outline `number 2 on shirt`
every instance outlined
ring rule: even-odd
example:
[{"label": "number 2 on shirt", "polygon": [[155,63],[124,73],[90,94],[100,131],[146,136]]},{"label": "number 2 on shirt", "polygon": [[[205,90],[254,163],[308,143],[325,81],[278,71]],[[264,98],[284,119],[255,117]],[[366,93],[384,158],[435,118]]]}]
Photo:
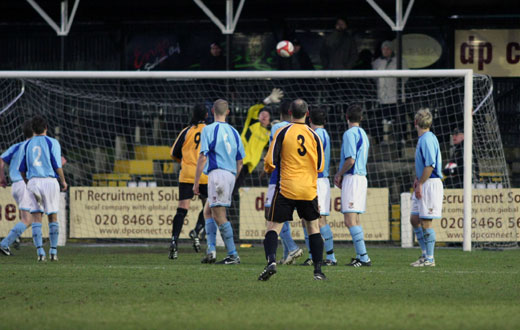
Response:
[{"label": "number 2 on shirt", "polygon": [[[33,154],[33,156],[35,156],[35,158],[33,162],[33,166],[37,167],[42,166],[42,162],[40,160],[42,151],[40,146],[34,146],[32,150]],[[38,155],[35,155],[36,153]]]}]

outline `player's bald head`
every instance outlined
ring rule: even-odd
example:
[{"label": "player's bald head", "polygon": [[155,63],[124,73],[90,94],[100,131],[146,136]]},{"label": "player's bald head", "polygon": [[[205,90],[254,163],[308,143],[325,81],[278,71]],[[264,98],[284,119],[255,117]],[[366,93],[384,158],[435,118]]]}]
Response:
[{"label": "player's bald head", "polygon": [[215,114],[220,115],[225,115],[228,110],[229,110],[229,106],[227,101],[223,99],[219,99],[214,102],[213,107]]},{"label": "player's bald head", "polygon": [[303,118],[306,114],[308,110],[308,104],[302,99],[295,99],[291,104],[290,108],[292,115],[293,119],[299,119]]}]

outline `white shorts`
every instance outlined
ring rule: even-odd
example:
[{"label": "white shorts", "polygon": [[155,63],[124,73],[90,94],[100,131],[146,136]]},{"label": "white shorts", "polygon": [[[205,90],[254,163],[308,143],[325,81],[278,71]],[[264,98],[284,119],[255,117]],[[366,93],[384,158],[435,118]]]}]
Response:
[{"label": "white shorts", "polygon": [[209,207],[216,207],[220,206],[229,207],[231,204],[232,195],[235,182],[235,175],[230,172],[226,170],[219,169],[215,169],[210,172],[208,176],[208,191]]},{"label": "white shorts", "polygon": [[328,177],[317,178],[317,193],[318,203],[320,211],[320,215],[324,216],[328,216],[330,213],[331,200],[330,197],[330,182]]},{"label": "white shorts", "polygon": [[269,184],[265,204],[264,206],[267,207],[271,207],[273,196],[274,198],[275,187],[276,189],[276,184]]},{"label": "white shorts", "polygon": [[12,195],[15,200],[17,204],[19,209],[25,211],[30,211],[30,205],[31,205],[28,201],[26,196],[28,192],[27,191],[25,182],[22,179],[21,181],[17,181],[13,183],[11,187],[12,193]]},{"label": "white shorts", "polygon": [[422,186],[422,199],[417,199],[414,192],[412,195],[412,204],[411,215],[419,215],[420,218],[425,219],[439,219],[442,217],[443,195],[443,185],[441,179],[437,178],[431,178],[426,181]]},{"label": "white shorts", "polygon": [[364,213],[366,210],[367,182],[366,176],[358,175],[353,175],[349,174],[344,176],[342,183],[341,200],[341,213]]},{"label": "white shorts", "polygon": [[[58,182],[55,178],[31,178],[27,185],[27,200],[30,206],[30,213],[42,213],[44,212],[48,215],[58,213],[60,198],[60,188]],[[41,196],[41,203],[37,202],[35,195]]]}]

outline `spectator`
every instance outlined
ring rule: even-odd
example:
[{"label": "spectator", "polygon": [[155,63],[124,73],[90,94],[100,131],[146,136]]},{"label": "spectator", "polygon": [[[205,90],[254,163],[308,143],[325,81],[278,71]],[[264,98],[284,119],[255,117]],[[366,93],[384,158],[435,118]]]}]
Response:
[{"label": "spectator", "polygon": [[222,54],[223,50],[220,44],[215,42],[210,45],[210,50],[209,54],[204,55],[201,60],[200,65],[201,70],[208,71],[215,71],[226,70],[226,57]]},{"label": "spectator", "polygon": [[288,58],[284,58],[280,57],[279,68],[281,70],[314,70],[314,67],[308,54],[302,46],[298,39],[294,39],[292,42],[294,47],[294,52],[292,56]]},{"label": "spectator", "polygon": [[355,70],[371,70],[372,68],[373,55],[372,52],[368,49],[364,49],[358,54],[358,59],[354,67],[352,68]]},{"label": "spectator", "polygon": [[452,138],[452,146],[450,147],[449,158],[448,162],[443,170],[443,173],[445,177],[445,186],[450,189],[463,188],[464,156],[463,147],[464,143],[464,134],[463,129],[456,128],[453,133]]},{"label": "spectator", "polygon": [[[400,89],[402,97],[398,99],[398,78],[378,78],[376,82],[377,84],[377,97],[379,105],[370,118],[372,130],[371,133],[380,138],[383,134],[383,121],[390,123],[394,125],[394,135],[400,143],[398,147],[400,151],[407,136],[407,124],[405,108],[403,105],[405,100],[404,93],[404,84],[407,79],[400,79],[401,83]],[[393,46],[392,42],[387,40],[382,43],[381,48],[382,56],[376,59],[372,63],[373,70],[393,70],[397,69],[397,60],[393,50]],[[407,64],[403,59],[402,64],[402,68],[407,70]]]},{"label": "spectator", "polygon": [[335,30],[325,38],[324,43],[321,49],[320,55],[322,63],[323,69],[328,70],[347,70],[352,69],[357,60],[358,54],[355,38],[348,29],[347,19],[339,18],[336,21]]}]

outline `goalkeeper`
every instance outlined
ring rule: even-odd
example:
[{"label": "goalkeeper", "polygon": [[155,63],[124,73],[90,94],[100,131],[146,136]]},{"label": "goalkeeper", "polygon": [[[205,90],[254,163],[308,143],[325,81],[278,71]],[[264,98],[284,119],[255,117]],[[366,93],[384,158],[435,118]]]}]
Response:
[{"label": "goalkeeper", "polygon": [[446,187],[452,189],[463,188],[463,167],[464,163],[463,156],[463,151],[464,133],[463,129],[455,128],[452,137],[452,145],[450,149],[449,155],[450,157],[448,162],[442,172],[443,172],[445,178],[444,182]]},{"label": "goalkeeper", "polygon": [[264,149],[269,144],[270,130],[270,113],[265,107],[266,105],[279,103],[284,95],[282,89],[274,88],[269,96],[264,99],[262,103],[256,104],[249,108],[248,113],[241,136],[246,155],[244,159],[244,165],[237,179],[234,189],[234,195],[243,183],[247,174],[253,172],[260,160]]}]

